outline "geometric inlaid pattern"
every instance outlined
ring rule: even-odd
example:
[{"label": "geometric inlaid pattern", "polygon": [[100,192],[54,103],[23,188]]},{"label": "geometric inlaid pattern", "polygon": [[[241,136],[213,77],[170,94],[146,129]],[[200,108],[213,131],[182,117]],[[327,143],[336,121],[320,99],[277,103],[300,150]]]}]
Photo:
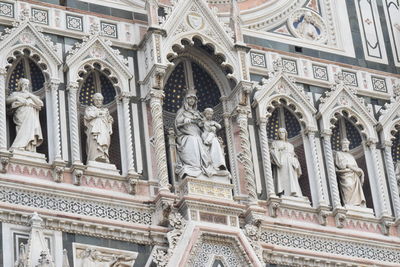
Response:
[{"label": "geometric inlaid pattern", "polygon": [[265,54],[253,52],[250,52],[251,64],[253,66],[266,68],[266,61]]},{"label": "geometric inlaid pattern", "polygon": [[89,200],[78,199],[71,197],[63,197],[52,194],[35,192],[31,192],[26,190],[11,188],[4,188],[3,185],[0,189],[0,202],[37,208],[39,208],[68,213],[109,219],[133,223],[151,225],[151,213],[145,211],[122,206]]},{"label": "geometric inlaid pattern", "polygon": [[381,92],[387,92],[387,88],[385,79],[383,78],[381,78],[373,76],[371,77],[373,88],[373,90]]},{"label": "geometric inlaid pattern", "polygon": [[323,253],[328,253],[345,256],[372,260],[388,262],[400,264],[400,250],[393,249],[376,246],[365,243],[351,242],[335,240],[309,235],[303,235],[278,231],[272,231],[267,231],[261,233],[261,241],[268,244],[312,251]]},{"label": "geometric inlaid pattern", "polygon": [[67,14],[66,17],[66,28],[70,30],[81,31],[83,31],[83,21],[82,17],[78,16],[74,16],[74,15]]},{"label": "geometric inlaid pattern", "polygon": [[48,25],[49,20],[48,13],[48,12],[49,11],[40,9],[32,8],[31,10],[32,16],[32,20],[37,23],[44,24]]},{"label": "geometric inlaid pattern", "polygon": [[10,17],[14,17],[14,4],[6,2],[0,2],[0,16]]},{"label": "geometric inlaid pattern", "polygon": [[321,80],[328,81],[328,75],[327,68],[323,66],[313,65],[312,64],[313,71],[313,75],[315,79]]},{"label": "geometric inlaid pattern", "polygon": [[344,84],[351,86],[358,87],[358,82],[356,73],[348,71],[342,71],[344,82]]},{"label": "geometric inlaid pattern", "polygon": [[283,58],[282,61],[282,67],[284,72],[292,74],[298,74],[297,63],[295,60],[287,59]]},{"label": "geometric inlaid pattern", "polygon": [[101,31],[104,35],[108,37],[117,38],[118,36],[117,29],[117,25],[115,24],[104,22],[102,22],[100,23]]}]

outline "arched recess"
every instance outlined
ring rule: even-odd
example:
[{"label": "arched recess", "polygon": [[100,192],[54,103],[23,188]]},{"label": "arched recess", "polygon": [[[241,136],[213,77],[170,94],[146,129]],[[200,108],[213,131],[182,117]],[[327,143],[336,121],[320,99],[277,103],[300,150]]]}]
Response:
[{"label": "arched recess", "polygon": [[176,161],[176,154],[174,125],[176,113],[181,106],[187,90],[194,89],[197,91],[198,103],[198,111],[203,112],[205,108],[213,108],[214,112],[213,120],[217,121],[222,127],[217,133],[222,142],[224,148],[226,165],[231,172],[235,168],[232,138],[230,128],[230,123],[223,115],[225,111],[224,106],[221,100],[230,94],[235,84],[229,81],[225,76],[232,70],[220,66],[222,62],[213,54],[213,50],[209,47],[203,46],[200,40],[195,40],[191,46],[185,40],[182,47],[176,48],[177,57],[170,57],[171,65],[167,70],[164,88],[164,92],[165,96],[163,104],[164,130],[168,137],[166,141],[168,148],[169,174],[172,185],[176,184],[178,180],[174,172],[174,165]]},{"label": "arched recess", "polygon": [[[58,89],[60,83],[59,76],[59,66],[63,63],[58,55],[57,48],[53,42],[36,28],[29,20],[19,21],[19,22],[4,35],[0,45],[0,67],[5,69],[0,76],[0,91],[2,92],[0,98],[0,127],[6,130],[6,119],[2,112],[4,111],[5,95],[15,89],[15,83],[23,76],[29,79],[32,85],[33,93],[41,97],[45,105],[40,112],[40,117],[42,131],[45,140],[41,147],[40,145],[37,151],[47,156],[50,163],[62,161],[59,106]],[[12,140],[11,136],[6,137],[6,131],[2,131],[0,135],[0,145],[1,149],[5,149],[11,145]],[[11,133],[15,129],[10,129]],[[7,139],[9,139],[9,143],[7,145]]]},{"label": "arched recess", "polygon": [[[357,129],[362,139],[362,143],[363,151],[360,153],[365,155],[366,167],[363,172],[368,174],[375,215],[379,217],[387,216],[390,209],[390,205],[385,180],[385,175],[381,155],[376,148],[378,137],[374,127],[377,122],[366,105],[363,99],[358,97],[350,88],[345,85],[342,80],[338,79],[337,83],[331,88],[326,97],[321,98],[321,102],[319,107],[320,125],[324,140],[324,150],[328,172],[333,204],[334,209],[341,209],[342,207],[340,196],[340,189],[338,185],[333,152],[331,138],[337,122],[339,119],[339,124],[345,125],[346,121],[350,121],[353,126]],[[343,133],[345,126],[342,126],[341,132]]]},{"label": "arched recess", "polygon": [[[102,38],[98,33],[94,33],[81,43],[71,50],[66,60],[67,74],[67,85],[69,105],[70,135],[72,146],[71,156],[74,168],[74,178],[76,181],[77,170],[83,170],[83,163],[86,163],[85,152],[86,148],[85,143],[84,127],[82,123],[82,115],[86,107],[91,104],[91,96],[96,92],[101,92],[105,98],[104,106],[108,108],[114,120],[109,153],[115,155],[112,163],[120,167],[123,175],[130,173],[136,173],[134,154],[134,142],[132,132],[132,123],[130,102],[132,87],[131,82],[132,76],[127,66],[127,60],[120,55],[118,50],[111,48],[112,43]],[[102,170],[93,169],[94,172]]]},{"label": "arched recess", "polygon": [[[307,183],[311,192],[311,196],[313,207],[327,207],[329,202],[326,181],[322,179],[324,174],[322,166],[321,151],[318,145],[318,138],[316,134],[318,130],[317,123],[315,118],[316,110],[310,101],[303,89],[295,84],[293,80],[281,71],[276,73],[271,77],[267,79],[263,79],[261,84],[257,88],[252,105],[256,113],[263,165],[266,191],[268,199],[276,196],[275,184],[273,176],[273,169],[271,168],[270,147],[270,142],[276,138],[275,131],[280,127],[285,127],[285,123],[292,124],[286,127],[289,131],[289,142],[297,148],[295,151],[299,154],[300,161],[305,158],[307,169],[302,169],[308,172],[302,174],[303,179],[307,176],[307,181],[303,181],[302,191],[303,195],[307,195]],[[301,205],[302,203],[302,198],[298,198]],[[304,155],[300,152],[304,148]]]},{"label": "arched recess", "polygon": [[400,178],[400,126],[400,99],[397,97],[392,99],[390,103],[386,104],[380,115],[379,120],[378,128],[380,135],[382,144],[384,147],[384,158],[388,179],[394,214],[397,220],[400,218],[400,202],[398,182]]}]

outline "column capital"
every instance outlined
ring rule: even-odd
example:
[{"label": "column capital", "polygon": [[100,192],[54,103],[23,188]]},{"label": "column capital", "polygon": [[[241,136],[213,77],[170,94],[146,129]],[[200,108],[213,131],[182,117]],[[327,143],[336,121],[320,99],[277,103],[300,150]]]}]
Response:
[{"label": "column capital", "polygon": [[149,99],[156,99],[163,100],[163,99],[165,95],[163,90],[155,89],[151,89],[148,96]]},{"label": "column capital", "polygon": [[124,102],[128,101],[133,97],[133,93],[124,91],[122,92],[116,96],[116,99],[120,101],[124,101]]},{"label": "column capital", "polygon": [[268,118],[266,117],[262,117],[257,120],[257,124],[260,126],[265,125],[268,123]]},{"label": "column capital", "polygon": [[69,82],[66,88],[69,91],[73,92],[76,91],[74,92],[78,91],[79,87],[79,83],[77,82]]},{"label": "column capital", "polygon": [[368,138],[365,142],[366,145],[371,148],[375,148],[378,142],[378,140],[374,138]]},{"label": "column capital", "polygon": [[331,138],[332,134],[332,130],[328,129],[330,130],[325,130],[321,131],[321,136],[324,138],[328,138],[326,137]]},{"label": "column capital", "polygon": [[7,75],[7,69],[5,68],[0,68],[0,75],[5,75],[3,76]]}]

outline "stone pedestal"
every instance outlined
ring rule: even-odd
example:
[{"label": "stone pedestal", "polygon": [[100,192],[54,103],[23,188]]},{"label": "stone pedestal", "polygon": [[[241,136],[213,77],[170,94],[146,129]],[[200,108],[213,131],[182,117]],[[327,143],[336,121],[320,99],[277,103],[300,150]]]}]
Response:
[{"label": "stone pedestal", "polygon": [[87,165],[86,172],[89,173],[94,173],[99,174],[110,175],[119,176],[120,174],[115,165],[113,164],[105,163],[94,161],[89,161]]},{"label": "stone pedestal", "polygon": [[348,205],[345,205],[344,207],[347,211],[347,215],[349,216],[369,218],[375,218],[373,209],[368,208],[364,207]]},{"label": "stone pedestal", "polygon": [[221,171],[213,176],[209,177],[202,175],[196,178],[188,176],[182,180],[179,189],[181,195],[190,195],[203,196],[203,197],[226,200],[233,200],[233,195],[232,191],[234,186],[230,183],[230,176],[229,172],[225,171]]},{"label": "stone pedestal", "polygon": [[301,197],[286,196],[282,195],[281,198],[281,204],[285,205],[291,205],[307,207],[309,208],[311,205],[311,204],[308,198],[303,196]]},{"label": "stone pedestal", "polygon": [[15,159],[19,160],[32,162],[36,163],[45,164],[47,163],[45,155],[40,153],[33,152],[15,149],[11,151],[12,153],[12,158]]}]

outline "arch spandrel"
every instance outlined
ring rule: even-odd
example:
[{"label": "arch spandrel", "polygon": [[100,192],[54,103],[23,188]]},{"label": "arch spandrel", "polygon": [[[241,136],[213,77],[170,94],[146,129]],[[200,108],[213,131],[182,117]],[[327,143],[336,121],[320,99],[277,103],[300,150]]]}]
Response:
[{"label": "arch spandrel", "polygon": [[127,66],[127,60],[121,56],[118,50],[111,48],[112,42],[104,39],[98,34],[93,34],[83,40],[83,43],[77,43],[74,48],[69,53],[66,60],[66,67],[69,69],[68,74],[68,81],[71,82],[81,81],[82,79],[80,74],[85,73],[85,66],[92,66],[96,63],[100,65],[102,70],[107,69],[110,73],[109,77],[115,77],[117,81],[114,85],[118,92],[129,91],[129,81],[133,76]]},{"label": "arch spandrel", "polygon": [[359,126],[361,133],[369,140],[377,141],[378,137],[375,130],[376,120],[369,109],[365,104],[363,99],[359,97],[348,87],[340,82],[331,87],[331,91],[327,92],[326,96],[321,98],[321,102],[319,106],[319,114],[321,121],[322,131],[330,133],[336,120],[336,115],[343,115],[343,112],[347,113],[350,118],[354,118],[355,125]]},{"label": "arch spandrel", "polygon": [[8,67],[12,64],[9,60],[10,58],[15,59],[17,54],[23,55],[25,50],[30,50],[30,56],[37,56],[39,66],[42,64],[46,66],[42,69],[46,77],[58,79],[59,67],[62,63],[62,59],[59,57],[57,47],[50,39],[42,33],[27,19],[16,24],[16,26],[8,30],[6,34],[2,36],[2,40],[0,43],[0,66],[4,67]]},{"label": "arch spandrel", "polygon": [[274,103],[280,103],[282,99],[289,106],[294,106],[294,112],[297,116],[302,124],[306,126],[307,128],[317,130],[317,123],[314,117],[317,111],[311,103],[305,92],[295,84],[287,75],[280,71],[277,75],[269,80],[264,79],[261,86],[258,86],[258,90],[255,94],[252,106],[256,108],[257,120],[266,120],[271,114],[271,110],[275,109]]}]

